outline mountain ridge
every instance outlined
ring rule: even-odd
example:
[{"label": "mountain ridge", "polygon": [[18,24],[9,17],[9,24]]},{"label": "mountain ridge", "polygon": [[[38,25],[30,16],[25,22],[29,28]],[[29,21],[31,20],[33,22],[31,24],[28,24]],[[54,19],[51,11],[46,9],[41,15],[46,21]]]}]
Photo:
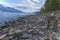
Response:
[{"label": "mountain ridge", "polygon": [[11,7],[5,7],[1,5],[0,6],[0,11],[7,12],[18,13],[24,13],[22,11],[15,9]]}]

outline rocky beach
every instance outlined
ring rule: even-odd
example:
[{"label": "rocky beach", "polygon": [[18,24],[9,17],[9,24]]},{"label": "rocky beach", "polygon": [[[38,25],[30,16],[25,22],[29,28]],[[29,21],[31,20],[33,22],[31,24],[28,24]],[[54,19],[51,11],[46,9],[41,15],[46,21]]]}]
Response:
[{"label": "rocky beach", "polygon": [[[5,22],[5,25],[4,26],[0,27],[0,40],[60,40],[60,18],[58,14],[54,15],[55,18],[53,18],[51,19],[49,18],[51,16],[51,14],[57,13],[57,12],[60,13],[59,10],[54,12],[50,12],[51,14],[48,15],[48,13],[44,14],[44,13],[35,14],[35,15],[29,15],[29,16],[20,17],[16,20],[14,21]],[[50,25],[48,21],[48,19],[50,20]],[[51,27],[48,29],[48,27]],[[56,21],[58,21],[57,23]],[[56,25],[55,22],[56,22]],[[49,25],[49,26],[48,26]]]}]

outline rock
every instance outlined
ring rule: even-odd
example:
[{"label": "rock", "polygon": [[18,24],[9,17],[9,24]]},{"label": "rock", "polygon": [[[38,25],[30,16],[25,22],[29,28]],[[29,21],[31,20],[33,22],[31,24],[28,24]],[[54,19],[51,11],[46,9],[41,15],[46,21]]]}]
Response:
[{"label": "rock", "polygon": [[34,30],[32,30],[31,34],[34,35],[38,35],[40,33],[38,31]]},{"label": "rock", "polygon": [[18,30],[14,32],[19,35],[23,34],[23,31],[22,30]]},{"label": "rock", "polygon": [[21,35],[20,38],[21,39],[29,39],[29,35],[27,33],[23,33],[22,37]]},{"label": "rock", "polygon": [[56,35],[53,33],[47,35],[52,38],[53,37]]},{"label": "rock", "polygon": [[0,40],[8,40],[8,37],[6,35],[8,34],[4,34],[0,36]]}]

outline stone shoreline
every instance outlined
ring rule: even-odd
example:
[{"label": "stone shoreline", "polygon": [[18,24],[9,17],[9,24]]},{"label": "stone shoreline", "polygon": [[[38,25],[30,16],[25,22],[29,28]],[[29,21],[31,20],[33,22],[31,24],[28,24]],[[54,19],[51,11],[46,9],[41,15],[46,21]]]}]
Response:
[{"label": "stone shoreline", "polygon": [[[58,20],[58,32],[54,32],[53,30],[47,29],[48,22],[47,22],[47,16],[43,14],[30,15],[30,16],[21,17],[14,21],[9,21],[8,23],[6,23],[6,25],[4,26],[5,28],[2,27],[2,28],[0,28],[0,40],[49,40],[50,39],[50,40],[53,40],[55,37],[57,40],[60,40],[59,38],[60,37],[60,29],[59,28],[60,28],[60,20]],[[52,23],[51,24],[52,24]],[[52,25],[51,25],[52,26]]]}]

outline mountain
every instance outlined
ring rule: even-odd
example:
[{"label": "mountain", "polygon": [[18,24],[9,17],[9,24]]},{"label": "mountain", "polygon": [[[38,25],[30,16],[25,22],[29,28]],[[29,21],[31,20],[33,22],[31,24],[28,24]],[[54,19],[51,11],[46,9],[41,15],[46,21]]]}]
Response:
[{"label": "mountain", "polygon": [[5,7],[1,5],[0,6],[0,11],[4,12],[8,12],[17,13],[24,13],[22,11],[15,9],[11,7]]}]

